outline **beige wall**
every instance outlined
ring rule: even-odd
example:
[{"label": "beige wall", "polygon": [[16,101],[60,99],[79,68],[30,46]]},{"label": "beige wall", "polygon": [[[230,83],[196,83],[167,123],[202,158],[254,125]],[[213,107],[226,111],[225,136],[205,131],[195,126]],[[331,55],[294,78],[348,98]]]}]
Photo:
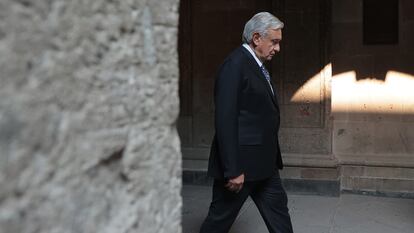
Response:
[{"label": "beige wall", "polygon": [[47,232],[105,232],[176,233],[181,232],[181,156],[175,122],[178,115],[178,71],[177,52],[178,0],[149,1],[141,0],[119,1],[85,0],[67,1],[63,0],[11,1],[0,1],[0,214],[0,233]]},{"label": "beige wall", "polygon": [[[412,45],[414,39],[414,18],[412,13],[414,9],[414,2],[407,0],[400,0],[399,11],[399,43],[389,45],[364,45],[362,41],[362,0],[339,0],[332,2],[332,41],[331,45],[333,74],[332,79],[333,153],[343,167],[342,178],[344,189],[357,189],[414,191],[414,178],[413,174],[414,162],[414,49]],[[404,181],[404,186],[394,183],[394,187],[386,184],[391,178]]]}]

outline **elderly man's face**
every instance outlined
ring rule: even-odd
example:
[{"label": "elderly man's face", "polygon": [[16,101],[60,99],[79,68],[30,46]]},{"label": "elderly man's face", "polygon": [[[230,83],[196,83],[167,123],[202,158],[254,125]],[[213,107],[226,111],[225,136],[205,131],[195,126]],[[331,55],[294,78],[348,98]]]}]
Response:
[{"label": "elderly man's face", "polygon": [[258,57],[262,62],[269,61],[271,60],[276,53],[280,51],[280,42],[282,38],[282,33],[281,29],[273,30],[275,29],[269,29],[267,35],[265,36],[260,36],[258,33],[254,34],[253,38],[253,42],[255,46],[255,50],[256,54]]}]

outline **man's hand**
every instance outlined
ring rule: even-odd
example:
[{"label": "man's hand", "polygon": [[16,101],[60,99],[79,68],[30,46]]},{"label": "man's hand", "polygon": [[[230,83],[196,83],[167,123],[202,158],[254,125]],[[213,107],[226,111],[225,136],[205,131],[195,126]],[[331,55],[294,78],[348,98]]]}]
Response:
[{"label": "man's hand", "polygon": [[242,189],[244,181],[244,174],[241,174],[240,176],[230,179],[225,186],[228,190],[232,191],[237,193]]}]

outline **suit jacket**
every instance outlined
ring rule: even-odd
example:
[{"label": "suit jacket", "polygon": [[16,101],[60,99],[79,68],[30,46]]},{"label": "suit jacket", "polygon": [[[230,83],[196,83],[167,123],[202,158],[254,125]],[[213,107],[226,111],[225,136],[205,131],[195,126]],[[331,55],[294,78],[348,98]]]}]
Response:
[{"label": "suit jacket", "polygon": [[238,176],[244,172],[246,181],[264,179],[273,175],[277,168],[282,169],[283,165],[278,139],[278,134],[280,123],[280,114],[277,99],[272,93],[270,87],[253,56],[241,45],[229,55],[220,67],[216,76],[214,95],[215,111],[215,134],[211,148],[209,161],[208,174],[217,179],[226,179]]}]

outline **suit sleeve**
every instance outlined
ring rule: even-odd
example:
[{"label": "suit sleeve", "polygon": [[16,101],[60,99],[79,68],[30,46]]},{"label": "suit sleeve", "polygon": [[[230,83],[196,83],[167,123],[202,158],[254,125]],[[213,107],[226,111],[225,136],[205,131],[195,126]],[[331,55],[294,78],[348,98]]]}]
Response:
[{"label": "suit sleeve", "polygon": [[221,67],[217,75],[215,87],[215,127],[219,153],[224,175],[227,178],[237,177],[243,173],[241,169],[239,156],[238,127],[239,101],[241,90],[241,82],[242,78],[241,71],[241,67],[230,60],[227,60]]}]

